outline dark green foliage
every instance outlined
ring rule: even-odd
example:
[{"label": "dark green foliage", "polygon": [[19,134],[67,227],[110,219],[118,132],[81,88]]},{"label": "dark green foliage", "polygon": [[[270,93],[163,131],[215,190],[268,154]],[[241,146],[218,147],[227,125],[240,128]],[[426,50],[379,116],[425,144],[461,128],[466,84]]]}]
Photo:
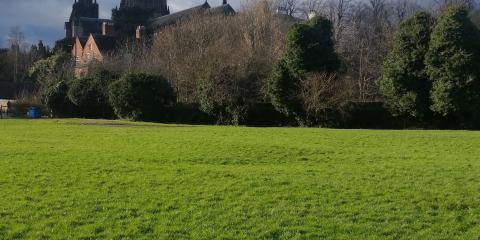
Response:
[{"label": "dark green foliage", "polygon": [[50,115],[54,117],[69,117],[73,116],[76,110],[74,104],[70,100],[67,95],[68,91],[68,84],[66,80],[61,80],[61,81],[54,83],[48,86],[44,87],[43,92],[43,99],[44,103],[50,111]]},{"label": "dark green foliage", "polygon": [[385,98],[386,104],[393,115],[398,116],[407,116],[422,120],[429,113],[429,105],[430,107],[429,93],[431,85],[425,70],[425,56],[428,50],[429,46],[431,32],[435,21],[428,13],[422,12],[403,22],[395,36],[393,48],[384,63],[379,83],[380,91]]},{"label": "dark green foliage", "polygon": [[300,77],[305,73],[314,71],[323,72],[333,72],[339,69],[340,63],[338,56],[335,52],[333,40],[332,26],[332,22],[322,17],[315,17],[305,24],[296,24],[288,31],[287,38],[287,44],[284,58],[291,71]]},{"label": "dark green foliage", "polygon": [[[341,122],[341,128],[360,129],[401,129],[407,126],[412,127],[418,127],[413,123],[409,122],[405,122],[405,119],[400,119],[393,116],[385,106],[384,102],[346,102],[337,110],[339,111],[335,117]],[[334,127],[339,127],[338,125]]]},{"label": "dark green foliage", "polygon": [[480,33],[477,27],[472,23],[468,17],[468,12],[462,8],[451,8],[443,13],[432,33],[430,48],[426,59],[427,71],[433,83],[431,94],[432,105],[431,109],[436,113],[443,116],[457,116],[460,121],[473,122],[480,106],[480,100],[479,96],[480,90],[479,78],[480,72]]},{"label": "dark green foliage", "polygon": [[55,54],[45,59],[40,60],[36,62],[29,68],[28,73],[28,77],[33,80],[37,83],[42,84],[46,84],[52,76],[64,70],[70,63],[71,55],[62,51],[57,51]]},{"label": "dark green foliage", "polygon": [[12,60],[11,62],[8,58],[8,53],[4,53],[0,52],[0,81],[10,81],[14,78],[13,77],[11,69],[13,69],[13,67]]},{"label": "dark green foliage", "polygon": [[330,21],[322,17],[315,17],[306,23],[296,24],[289,29],[287,36],[287,43],[284,57],[277,62],[273,69],[269,82],[269,93],[272,103],[277,110],[291,117],[295,117],[298,121],[303,122],[302,117],[304,110],[301,106],[299,95],[300,84],[301,80],[305,78],[307,72],[324,72],[331,73],[337,71],[341,65],[338,56],[335,52],[333,40],[332,25]]},{"label": "dark green foliage", "polygon": [[110,83],[118,79],[117,75],[104,69],[95,71],[84,78],[76,79],[71,82],[69,91],[68,92],[68,97],[76,107],[79,115],[83,117],[94,118],[109,118],[113,117],[113,110],[109,103],[107,94],[108,86]]},{"label": "dark green foliage", "polygon": [[298,95],[299,85],[298,81],[295,76],[289,68],[284,60],[280,59],[274,66],[269,82],[269,92],[272,103],[278,111],[288,116],[295,116],[301,113],[301,104]]},{"label": "dark green foliage", "polygon": [[70,83],[74,79],[72,70],[71,61],[70,62],[71,57],[63,52],[59,51],[46,59],[37,61],[28,71],[29,77],[34,80],[38,87],[43,102],[48,109],[51,116],[58,117],[73,117],[76,112],[75,105],[70,100],[67,95]]},{"label": "dark green foliage", "polygon": [[109,101],[116,115],[121,118],[137,120],[160,120],[165,117],[165,114],[169,108],[176,102],[176,97],[174,91],[168,82],[162,76],[142,74],[127,74],[115,82],[110,85],[108,96],[109,97]]}]

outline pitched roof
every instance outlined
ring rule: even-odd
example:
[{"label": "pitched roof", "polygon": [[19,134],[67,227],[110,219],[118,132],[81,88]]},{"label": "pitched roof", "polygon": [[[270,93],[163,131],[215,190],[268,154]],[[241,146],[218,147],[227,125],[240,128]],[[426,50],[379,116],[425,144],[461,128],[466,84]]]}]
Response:
[{"label": "pitched roof", "polygon": [[118,38],[110,36],[98,35],[92,35],[93,38],[98,48],[102,53],[114,50],[118,43]]},{"label": "pitched roof", "polygon": [[[56,41],[56,47],[57,47],[65,51],[70,51],[73,47],[76,42],[76,37],[68,37],[60,40]],[[87,40],[87,37],[79,37],[81,43],[83,48]]]},{"label": "pitched roof", "polygon": [[183,19],[187,18],[211,8],[211,7],[206,0],[202,5],[198,5],[198,6],[174,13],[153,19],[150,23],[148,27],[148,28],[153,29],[155,29],[163,27],[174,24],[179,21]]},{"label": "pitched roof", "polygon": [[220,14],[228,16],[237,14],[231,5],[227,3],[217,7],[212,8],[206,0],[202,5],[198,5],[198,6],[181,11],[168,15],[163,16],[153,19],[147,28],[151,30],[160,28],[177,23],[177,22],[191,17],[196,14],[201,13],[207,12],[213,14]]},{"label": "pitched roof", "polygon": [[213,8],[212,8],[208,11],[213,14],[222,14],[227,16],[231,15],[235,15],[236,13],[236,12],[231,5],[227,3],[228,4],[226,4]]}]

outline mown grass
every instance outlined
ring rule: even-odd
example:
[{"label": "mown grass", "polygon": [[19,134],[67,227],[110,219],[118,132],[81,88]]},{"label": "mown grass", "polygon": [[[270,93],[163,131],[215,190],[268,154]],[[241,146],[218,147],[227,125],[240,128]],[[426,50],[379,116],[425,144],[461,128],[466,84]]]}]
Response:
[{"label": "mown grass", "polygon": [[0,120],[0,239],[478,239],[480,232],[480,132],[448,131],[389,131],[282,128],[258,128],[168,125],[78,120]]}]

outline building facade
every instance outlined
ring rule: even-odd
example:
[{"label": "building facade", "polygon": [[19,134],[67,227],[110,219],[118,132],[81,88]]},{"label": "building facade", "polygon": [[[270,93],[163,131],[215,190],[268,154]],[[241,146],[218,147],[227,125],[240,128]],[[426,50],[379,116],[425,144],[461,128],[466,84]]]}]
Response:
[{"label": "building facade", "polygon": [[[109,26],[113,26],[113,21],[109,19],[99,19],[99,5],[96,0],[75,0],[72,6],[72,10],[67,23],[66,21],[64,26],[65,32],[65,37],[62,39],[56,42],[56,47],[68,52],[71,51],[75,43],[77,37],[80,38],[88,38],[91,34],[96,35],[104,35],[105,25]],[[110,27],[108,30],[108,35],[112,36],[115,35],[114,29]]]},{"label": "building facade", "polygon": [[99,18],[99,6],[96,0],[75,0],[72,6],[72,11],[68,22],[65,22],[65,38],[71,37],[75,37],[79,36],[88,35],[87,33],[90,29],[87,28],[94,28],[96,27],[87,25],[95,25]]},{"label": "building facade", "polygon": [[[96,0],[75,0],[69,22],[65,22],[65,30],[66,34],[65,39],[57,42],[67,46],[65,50],[70,51],[75,61],[75,74],[78,78],[86,73],[90,64],[103,61],[108,54],[114,51],[121,39],[116,33],[119,26],[114,24],[113,20],[105,19],[99,19],[99,8]],[[145,34],[151,34],[155,35],[165,27],[190,18],[195,15],[203,13],[208,14],[219,14],[228,16],[236,14],[235,10],[224,0],[222,5],[217,7],[212,8],[207,1],[200,5],[171,14],[167,4],[167,0],[121,0],[120,5],[120,10],[126,10],[126,12],[137,9],[154,12],[154,16],[149,16],[147,25],[135,25],[135,32],[129,37],[138,40],[143,39]]]}]

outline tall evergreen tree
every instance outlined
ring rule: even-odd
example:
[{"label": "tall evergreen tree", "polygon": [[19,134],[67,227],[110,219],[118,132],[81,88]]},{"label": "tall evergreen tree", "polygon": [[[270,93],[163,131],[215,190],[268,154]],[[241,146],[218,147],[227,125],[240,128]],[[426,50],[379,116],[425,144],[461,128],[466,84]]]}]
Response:
[{"label": "tall evergreen tree", "polygon": [[432,33],[430,47],[426,60],[427,71],[433,85],[431,90],[432,110],[440,115],[455,117],[465,122],[471,122],[479,111],[480,103],[480,33],[478,29],[471,21],[468,16],[468,12],[463,8],[452,8],[445,11],[441,16],[437,24]]},{"label": "tall evergreen tree", "polygon": [[425,67],[425,57],[429,48],[430,36],[435,21],[433,17],[427,13],[421,12],[412,17],[401,24],[395,36],[392,50],[387,57],[384,63],[379,81],[380,91],[385,98],[385,102],[393,115],[413,117],[422,120],[428,115],[430,102],[429,99],[429,93],[431,86]]},{"label": "tall evergreen tree", "polygon": [[288,116],[294,116],[298,115],[301,111],[301,104],[299,103],[298,94],[299,86],[296,77],[289,68],[286,62],[281,58],[274,66],[272,73],[270,77],[269,88],[269,92],[272,103],[278,111]]},{"label": "tall evergreen tree", "polygon": [[300,77],[305,73],[314,71],[323,72],[333,72],[339,69],[340,62],[334,48],[332,24],[330,20],[318,16],[313,18],[304,24],[295,24],[289,31],[287,35],[287,45],[284,58],[287,64],[294,73]]},{"label": "tall evergreen tree", "polygon": [[305,78],[307,72],[335,72],[340,66],[340,60],[335,52],[333,40],[332,24],[328,19],[318,16],[305,23],[296,24],[292,26],[287,35],[287,44],[285,54],[283,58],[279,60],[274,68],[270,79],[269,92],[273,104],[277,110],[289,116],[295,116],[299,121],[299,116],[302,115],[301,103],[299,101],[298,93],[300,81]]}]

